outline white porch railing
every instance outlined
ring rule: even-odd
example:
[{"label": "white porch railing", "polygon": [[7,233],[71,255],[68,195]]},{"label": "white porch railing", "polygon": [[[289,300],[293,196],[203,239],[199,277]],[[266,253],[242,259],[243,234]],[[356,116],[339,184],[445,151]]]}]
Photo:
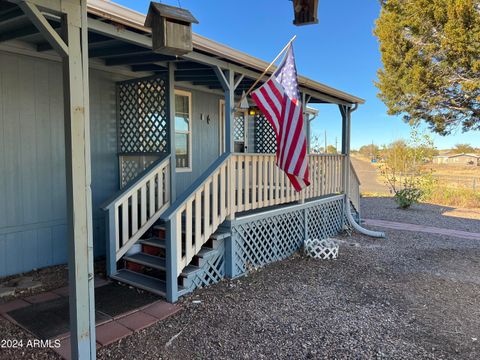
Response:
[{"label": "white porch railing", "polygon": [[227,155],[223,155],[211,166],[204,173],[191,187],[184,192],[185,195],[176,200],[172,206],[161,218],[167,221],[168,230],[171,243],[170,247],[176,254],[176,259],[171,262],[177,264],[171,269],[177,272],[172,278],[176,278],[188,264],[231,212],[229,193],[231,157]]},{"label": "white porch railing", "polygon": [[308,159],[309,163],[311,185],[301,192],[296,192],[285,173],[275,165],[275,154],[237,154],[232,157],[232,168],[233,172],[231,187],[235,191],[232,196],[234,200],[233,204],[235,212],[245,211],[265,207],[342,192],[342,171],[343,155],[331,155],[327,154],[309,155]]},{"label": "white porch railing", "polygon": [[356,211],[359,212],[360,210],[360,181],[356,172],[353,166],[352,162],[350,162],[350,171],[349,190],[349,194],[350,200],[352,203]]},{"label": "white porch railing", "polygon": [[167,209],[170,204],[170,156],[167,157],[151,169],[135,182],[126,188],[122,189],[122,193],[104,207],[104,210],[108,211],[109,235],[108,249],[110,257],[109,262],[115,264],[130,248],[159,218],[162,213]]},{"label": "white porch railing", "polygon": [[284,172],[275,165],[275,154],[234,154],[230,156],[225,154],[207,169],[201,177],[161,216],[167,223],[170,247],[176,255],[172,262],[177,273],[172,275],[171,279],[175,279],[190,262],[217,229],[220,224],[230,215],[244,211],[297,201],[303,198],[310,198],[342,192],[342,169],[343,155],[309,155],[311,186],[304,191],[297,194]]}]

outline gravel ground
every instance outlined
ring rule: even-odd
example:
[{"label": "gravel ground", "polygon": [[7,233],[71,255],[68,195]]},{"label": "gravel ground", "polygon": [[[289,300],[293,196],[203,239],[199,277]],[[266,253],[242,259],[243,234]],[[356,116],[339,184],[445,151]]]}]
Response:
[{"label": "gravel ground", "polygon": [[[364,218],[402,222],[439,227],[472,232],[480,232],[480,221],[472,216],[477,214],[478,209],[457,209],[447,206],[427,204],[417,204],[406,210],[401,210],[391,197],[367,197],[361,199],[361,203],[362,217]],[[454,215],[456,216],[446,216],[448,214]]]},{"label": "gravel ground", "polygon": [[[377,358],[410,359],[479,359],[480,353],[480,243],[430,234],[386,230],[387,240],[373,239],[358,235],[341,237],[340,258],[334,261],[317,261],[297,255],[284,261],[275,263],[236,280],[229,280],[199,291],[181,300],[183,310],[170,318],[98,351],[98,359],[256,359],[351,358],[366,359]],[[381,199],[366,200],[363,216],[370,218],[385,214],[386,203]],[[444,225],[439,212],[424,210],[415,215],[425,214],[424,222],[434,226]],[[393,218],[376,217],[380,219],[413,222],[411,213],[399,210],[392,206]],[[445,225],[460,230],[468,230],[461,219],[451,218],[456,223]],[[40,355],[30,353],[22,357],[3,357],[47,359],[49,355],[45,352]],[[6,326],[0,321],[0,332]]]}]

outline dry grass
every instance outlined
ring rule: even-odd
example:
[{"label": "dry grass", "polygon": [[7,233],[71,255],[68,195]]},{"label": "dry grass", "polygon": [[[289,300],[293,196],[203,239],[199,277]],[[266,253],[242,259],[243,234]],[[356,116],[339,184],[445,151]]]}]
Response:
[{"label": "dry grass", "polygon": [[456,188],[452,187],[444,186],[436,186],[426,200],[431,203],[448,206],[452,206],[464,208],[480,208],[480,192],[469,189]]},{"label": "dry grass", "polygon": [[428,164],[428,168],[432,169],[435,175],[441,175],[459,177],[480,177],[480,167],[472,166],[460,166],[440,164]]}]

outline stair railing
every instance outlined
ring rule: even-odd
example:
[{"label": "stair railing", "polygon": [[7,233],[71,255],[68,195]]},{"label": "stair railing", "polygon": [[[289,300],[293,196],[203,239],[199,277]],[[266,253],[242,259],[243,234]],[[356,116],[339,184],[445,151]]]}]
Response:
[{"label": "stair railing", "polygon": [[166,262],[167,270],[167,300],[174,303],[178,297],[178,290],[177,279],[181,272],[190,262],[217,229],[220,224],[230,215],[233,210],[231,202],[231,154],[223,154],[179,197],[161,217],[166,223],[166,247],[167,253]]},{"label": "stair railing", "polygon": [[160,217],[160,215],[170,206],[170,154],[166,158],[153,165],[137,180],[123,189],[114,199],[109,201],[103,208],[108,214],[107,265],[107,270],[109,275],[116,273],[116,263],[140,238]]}]

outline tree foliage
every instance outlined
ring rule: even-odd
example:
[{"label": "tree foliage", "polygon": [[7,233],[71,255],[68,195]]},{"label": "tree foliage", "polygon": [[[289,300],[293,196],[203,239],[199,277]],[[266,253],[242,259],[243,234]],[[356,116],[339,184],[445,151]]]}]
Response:
[{"label": "tree foliage", "polygon": [[433,131],[445,136],[460,127],[463,131],[472,130],[480,130],[480,0],[382,0],[382,8],[374,33],[379,39],[383,65],[378,74],[379,80],[376,84],[380,91],[379,96],[387,106],[390,115],[403,115],[405,121],[414,124],[425,121]]},{"label": "tree foliage", "polygon": [[379,147],[377,145],[373,144],[369,144],[367,145],[362,145],[364,146],[360,147],[359,152],[364,156],[372,159],[376,159],[379,157],[380,151]]},{"label": "tree foliage", "polygon": [[471,145],[467,144],[456,144],[452,150],[453,152],[457,154],[468,153],[474,153],[475,151],[475,150]]},{"label": "tree foliage", "polygon": [[425,168],[424,164],[431,160],[436,151],[430,136],[420,132],[414,127],[411,132],[410,139],[406,141],[402,139],[394,142],[382,149],[382,155],[383,159],[380,169],[386,184],[394,194],[395,200],[401,208],[407,208],[411,205],[417,202],[423,197],[430,193],[434,182],[432,175],[432,169]]}]

